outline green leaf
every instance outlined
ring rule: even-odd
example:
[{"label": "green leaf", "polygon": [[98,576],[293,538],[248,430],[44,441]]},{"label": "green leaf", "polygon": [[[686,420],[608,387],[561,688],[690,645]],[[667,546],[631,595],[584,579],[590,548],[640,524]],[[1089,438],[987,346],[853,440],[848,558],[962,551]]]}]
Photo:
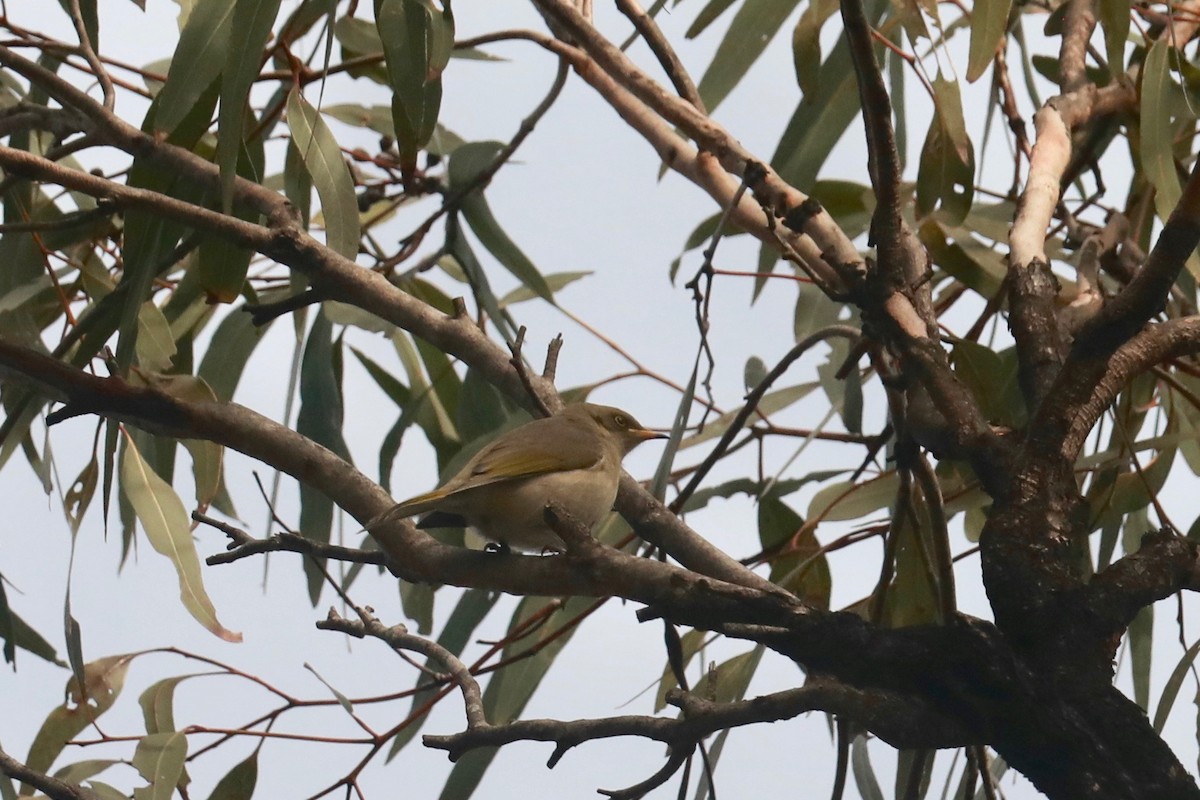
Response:
[{"label": "green leaf", "polygon": [[[322,310],[317,313],[306,343],[300,369],[300,407],[296,424],[297,432],[326,447],[349,462],[349,452],[342,433],[344,410],[341,380],[341,364],[340,347],[335,350],[331,324]],[[300,527],[306,538],[323,543],[330,542],[334,508],[328,495],[302,481],[300,487]],[[314,605],[318,602],[324,581],[322,569],[310,559],[304,560],[310,598]]]},{"label": "green leaf", "polygon": [[0,636],[5,642],[3,650],[5,661],[14,665],[15,670],[17,648],[25,650],[51,663],[62,666],[63,662],[59,660],[55,649],[43,636],[30,626],[8,606],[3,580],[0,576]]},{"label": "green leaf", "polygon": [[451,192],[461,192],[474,185],[480,175],[491,167],[504,144],[498,141],[477,141],[463,144],[456,149],[450,157],[447,167],[447,176]]},{"label": "green leaf", "polygon": [[259,749],[255,748],[248,757],[233,767],[219,782],[208,800],[251,800],[256,786],[258,773],[258,765],[257,761]]},{"label": "green leaf", "polygon": [[139,742],[132,760],[133,765],[150,785],[146,787],[135,789],[134,800],[171,800],[183,775],[184,761],[187,755],[187,743],[186,734],[179,732],[165,732],[145,735]]},{"label": "green leaf", "polygon": [[870,756],[866,736],[858,735],[851,744],[851,769],[860,795],[866,800],[885,800],[882,791],[870,763]]},{"label": "green leaf", "polygon": [[1018,367],[1015,348],[1009,348],[999,353],[977,343],[959,339],[954,344],[951,356],[951,362],[957,376],[972,392],[985,416],[989,421],[1011,427],[1018,427],[1024,424],[1026,416],[1018,379]]},{"label": "green leaf", "polygon": [[159,680],[147,688],[139,697],[139,704],[142,710],[145,727],[148,734],[170,733],[177,730],[173,714],[173,699],[175,689],[179,683],[193,676],[185,675]]},{"label": "green leaf", "polygon": [[1097,8],[1099,21],[1104,33],[1107,61],[1110,74],[1113,78],[1118,78],[1125,73],[1125,50],[1131,23],[1131,0],[1099,0]]},{"label": "green leaf", "polygon": [[448,60],[454,37],[454,21],[448,5],[442,12],[435,8],[431,0],[375,0],[376,23],[383,46],[389,81],[393,91],[392,114],[403,168],[407,173],[415,169],[417,152],[430,140],[438,117],[442,95],[441,74]]},{"label": "green leaf", "polygon": [[[570,272],[552,273],[544,276],[544,282],[551,292],[556,293],[568,285],[594,274],[590,271]],[[499,299],[498,304],[501,308],[534,299],[541,295],[529,287],[523,285],[511,291]]]},{"label": "green leaf", "polygon": [[1166,221],[1177,204],[1181,195],[1181,188],[1174,157],[1174,131],[1173,116],[1183,111],[1170,101],[1174,86],[1170,78],[1168,60],[1173,49],[1164,37],[1156,40],[1146,56],[1141,85],[1140,135],[1140,157],[1146,177],[1155,189],[1154,198],[1156,212],[1161,220]]},{"label": "green leaf", "polygon": [[733,5],[734,0],[710,0],[707,4],[699,13],[685,34],[685,38],[692,39],[699,35],[726,10]]},{"label": "green leaf", "polygon": [[1166,682],[1153,718],[1153,727],[1156,733],[1161,734],[1177,697],[1179,690],[1197,655],[1200,651],[1200,639],[1185,651]]},{"label": "green leaf", "polygon": [[[193,269],[189,271],[204,291],[208,303],[231,303],[244,293],[246,277],[255,251],[215,232],[202,232],[197,234],[199,242]],[[263,138],[259,135],[247,140],[240,149],[236,166],[236,174],[254,183],[262,183],[265,169],[265,156]],[[232,210],[236,218],[255,225],[259,224],[262,216],[256,211],[240,204]],[[254,122],[251,115],[247,122]]]},{"label": "green leaf", "polygon": [[310,664],[306,663],[303,666],[312,673],[330,692],[342,708],[349,714],[353,714],[353,702],[321,676]]},{"label": "green leaf", "polygon": [[61,768],[54,773],[54,777],[66,782],[74,784],[80,784],[116,764],[125,763],[115,759],[90,759],[71,764]]},{"label": "green leaf", "polygon": [[214,333],[196,374],[211,388],[216,397],[223,402],[230,402],[249,358],[269,328],[270,323],[260,327],[253,324],[251,317],[244,306],[227,313],[217,327]]},{"label": "green leaf", "polygon": [[896,504],[892,508],[892,526],[888,536],[896,538],[894,578],[887,589],[883,618],[891,628],[934,623],[938,618],[936,574],[930,560],[933,549],[931,538],[936,534],[931,528],[927,503],[923,497],[914,492],[910,515],[900,518]]},{"label": "green leaf", "polygon": [[[708,671],[694,689],[696,693],[722,703],[728,703],[742,700],[760,661],[765,648],[760,644],[751,651],[735,657]],[[728,733],[728,729],[721,731],[709,749],[708,764],[711,770],[715,772],[716,766],[719,761]],[[703,774],[698,784],[695,799],[712,798],[714,788],[708,785],[707,775]]]},{"label": "green leaf", "polygon": [[86,787],[96,795],[97,800],[129,800],[129,796],[126,792],[118,790],[110,785],[97,781],[88,781]]},{"label": "green leaf", "polygon": [[748,392],[752,390],[760,384],[767,376],[768,370],[764,361],[759,356],[751,356],[747,361],[744,367],[743,373],[743,383],[744,389]]},{"label": "green leaf", "polygon": [[432,632],[434,604],[434,587],[426,583],[412,583],[402,580],[398,582],[402,608],[406,617],[417,624],[419,634],[425,636]]},{"label": "green leaf", "polygon": [[840,521],[857,519],[887,507],[894,498],[899,482],[897,474],[892,470],[870,479],[857,483],[846,481],[837,482],[823,488],[810,501],[807,517],[810,525],[815,521]]},{"label": "green leaf", "polygon": [[[847,39],[841,36],[822,65],[818,77],[818,88],[815,94],[805,93],[788,122],[771,159],[771,164],[782,179],[794,186],[813,186],[830,152],[859,113],[860,105],[854,68]],[[878,23],[884,10],[890,7],[888,0],[866,2],[868,19],[873,25]]]},{"label": "green leaf", "polygon": [[235,0],[235,5],[229,37],[227,57],[222,63],[221,96],[216,160],[220,170],[222,208],[229,212],[232,206],[232,195],[238,159],[243,143],[244,112],[254,79],[258,74],[264,50],[280,7],[280,0]]},{"label": "green leaf", "polygon": [[[767,392],[757,406],[758,411],[766,415],[772,414],[797,402],[806,396],[819,385],[817,381]],[[740,408],[727,412],[714,420],[709,420],[702,429],[682,442],[679,448],[684,449],[721,436],[741,411]],[[756,415],[751,415],[750,422],[754,421]]]},{"label": "green leaf", "polygon": [[472,192],[461,201],[460,208],[463,216],[484,247],[526,288],[548,302],[554,303],[553,291],[541,273],[517,245],[508,236],[495,218],[483,194],[479,192]]},{"label": "green leaf", "polygon": [[149,468],[139,452],[132,438],[127,434],[121,466],[122,489],[129,500],[153,548],[172,562],[179,580],[181,601],[190,614],[208,630],[226,641],[241,642],[241,634],[226,629],[217,618],[215,609],[204,588],[201,569],[189,525],[189,519],[182,503],[171,487]]},{"label": "green leaf", "polygon": [[922,151],[917,180],[917,213],[923,217],[936,211],[950,224],[958,224],[965,219],[973,201],[975,162],[973,145],[966,130],[958,84],[954,81],[948,81],[940,75],[933,81],[935,97],[935,115],[931,123]]},{"label": "green leaf", "polygon": [[293,142],[311,176],[322,205],[322,213],[326,224],[327,240],[330,248],[350,259],[354,259],[358,252],[360,235],[358,207],[353,180],[343,158],[338,144],[322,118],[296,89],[288,94],[288,121]]},{"label": "green leaf", "polygon": [[[53,763],[68,741],[73,739],[110,708],[122,690],[128,667],[136,655],[128,654],[99,659],[84,666],[82,684],[73,677],[67,683],[67,698],[63,704],[50,712],[34,739],[25,762],[30,769],[42,773],[48,773]],[[21,795],[33,795],[33,787],[26,784],[21,788]]]},{"label": "green leaf", "polygon": [[235,0],[198,0],[187,20],[172,58],[167,80],[157,97],[158,109],[155,119],[156,129],[170,134],[189,113],[201,97],[217,79],[228,61],[230,36]]},{"label": "green leaf", "polygon": [[700,96],[709,112],[714,111],[744,76],[759,57],[798,4],[800,0],[744,0],[734,17],[712,60],[697,86]]},{"label": "green leaf", "polygon": [[1007,31],[1011,0],[977,0],[972,7],[967,77],[968,82],[973,83],[983,74],[991,63],[1000,44]]},{"label": "green leaf", "polygon": [[[362,128],[366,128],[388,137],[395,139],[395,131],[390,107],[384,106],[366,106],[350,104],[340,104],[321,107],[321,112],[347,125]],[[347,20],[348,18],[339,19],[339,24]]]},{"label": "green leaf", "polygon": [[828,609],[830,601],[832,578],[826,557],[822,554],[812,528],[804,525],[801,516],[775,496],[761,499],[758,508],[758,522],[760,542],[764,550],[782,548],[771,559],[770,580],[788,590],[814,607]]},{"label": "green leaf", "polygon": [[[686,667],[701,649],[708,635],[705,631],[692,629],[680,637],[682,666]],[[654,704],[654,712],[657,713],[666,707],[666,695],[670,690],[678,687],[678,680],[672,669],[671,664],[667,663],[664,667]]]},{"label": "green leaf", "polygon": [[918,237],[926,247],[935,265],[976,293],[990,300],[999,292],[1004,280],[1006,269],[1002,256],[994,250],[982,246],[968,234],[957,236],[954,241],[948,240],[948,228],[934,217],[928,217],[918,227]]},{"label": "green leaf", "polygon": [[151,372],[163,372],[169,368],[176,353],[176,347],[169,324],[161,309],[151,301],[142,304],[138,317],[138,336],[136,344],[138,363],[143,370]]},{"label": "green leaf", "polygon": [[839,9],[839,3],[835,0],[817,0],[806,7],[794,29],[792,41],[793,63],[798,83],[804,95],[814,94],[819,90],[821,57],[820,34],[825,23],[831,15]]},{"label": "green leaf", "polygon": [[1149,711],[1153,636],[1153,606],[1146,606],[1141,609],[1130,624],[1128,630],[1130,653],[1130,665],[1133,682],[1135,700],[1144,710]]}]

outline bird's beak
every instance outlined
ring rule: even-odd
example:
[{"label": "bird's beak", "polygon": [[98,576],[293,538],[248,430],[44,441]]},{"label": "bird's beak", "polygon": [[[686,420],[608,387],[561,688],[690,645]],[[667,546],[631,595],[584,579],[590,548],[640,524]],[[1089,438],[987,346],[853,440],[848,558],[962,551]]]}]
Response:
[{"label": "bird's beak", "polygon": [[644,429],[632,432],[642,441],[645,441],[657,439],[668,439],[669,435],[665,433],[661,433],[651,430]]}]

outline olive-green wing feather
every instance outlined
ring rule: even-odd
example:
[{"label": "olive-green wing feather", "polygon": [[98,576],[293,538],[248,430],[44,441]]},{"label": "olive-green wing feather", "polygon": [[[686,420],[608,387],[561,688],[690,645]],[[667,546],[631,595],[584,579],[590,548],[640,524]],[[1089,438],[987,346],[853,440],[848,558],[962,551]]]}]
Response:
[{"label": "olive-green wing feather", "polygon": [[501,436],[481,449],[458,473],[439,488],[403,501],[367,523],[366,529],[370,530],[384,522],[409,517],[436,509],[449,496],[465,490],[553,472],[581,470],[595,466],[604,456],[603,446],[593,431],[557,416],[528,423]]}]

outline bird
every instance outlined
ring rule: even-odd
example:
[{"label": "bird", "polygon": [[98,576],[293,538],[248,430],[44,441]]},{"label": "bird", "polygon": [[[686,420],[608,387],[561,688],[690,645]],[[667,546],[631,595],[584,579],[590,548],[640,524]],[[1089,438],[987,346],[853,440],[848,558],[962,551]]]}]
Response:
[{"label": "bird", "polygon": [[552,502],[590,530],[611,510],[617,493],[623,457],[644,441],[668,437],[644,427],[629,413],[613,407],[588,403],[568,404],[557,415],[528,422],[497,437],[482,448],[458,472],[433,491],[400,502],[366,524],[368,531],[392,521],[425,514],[416,527],[425,528],[468,525],[496,544],[496,548],[561,553],[566,545],[544,520],[544,509]]}]

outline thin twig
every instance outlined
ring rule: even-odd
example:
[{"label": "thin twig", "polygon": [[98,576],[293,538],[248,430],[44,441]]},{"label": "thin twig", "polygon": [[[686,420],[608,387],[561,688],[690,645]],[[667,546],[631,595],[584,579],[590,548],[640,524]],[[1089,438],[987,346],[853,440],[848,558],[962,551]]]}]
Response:
[{"label": "thin twig", "polygon": [[641,35],[663,68],[679,95],[702,113],[707,113],[705,106],[691,77],[683,65],[674,49],[664,35],[654,19],[634,0],[616,0],[617,7],[630,21]]},{"label": "thin twig", "polygon": [[106,110],[111,112],[115,106],[115,91],[111,77],[98,57],[90,38],[82,14],[79,0],[69,0],[69,12],[80,42],[79,49],[83,56],[87,60],[100,84],[103,95],[103,106]]},{"label": "thin twig", "polygon": [[832,325],[815,332],[795,345],[747,396],[745,402],[716,445],[692,476],[689,482],[670,505],[671,509],[677,513],[696,490],[704,478],[726,451],[751,414],[755,412],[763,397],[777,379],[783,375],[792,364],[817,343],[836,336],[852,339],[862,336],[860,330],[850,325]]}]

